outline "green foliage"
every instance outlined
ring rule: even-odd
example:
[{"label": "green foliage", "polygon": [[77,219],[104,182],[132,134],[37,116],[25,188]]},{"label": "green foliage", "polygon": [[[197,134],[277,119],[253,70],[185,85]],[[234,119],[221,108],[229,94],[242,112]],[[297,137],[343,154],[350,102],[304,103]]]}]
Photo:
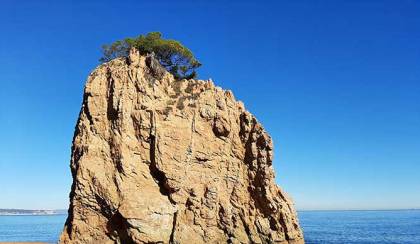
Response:
[{"label": "green foliage", "polygon": [[128,38],[115,42],[110,45],[103,45],[103,57],[99,60],[102,62],[107,62],[118,57],[127,57],[130,49],[134,47],[139,50],[140,54],[144,55],[153,53],[162,66],[163,66],[177,79],[188,79],[196,77],[196,69],[201,66],[200,62],[196,59],[191,51],[176,40],[166,39],[162,39],[162,36],[160,32],[152,32],[145,35],[141,35],[135,38]]}]

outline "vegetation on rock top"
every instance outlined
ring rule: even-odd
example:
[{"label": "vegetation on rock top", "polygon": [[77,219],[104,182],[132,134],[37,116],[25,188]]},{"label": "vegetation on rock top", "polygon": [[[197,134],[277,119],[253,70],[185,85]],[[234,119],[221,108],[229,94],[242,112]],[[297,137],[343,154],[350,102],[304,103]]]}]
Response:
[{"label": "vegetation on rock top", "polygon": [[131,48],[135,48],[139,50],[140,54],[145,55],[153,53],[162,66],[176,78],[174,79],[189,79],[197,77],[196,69],[202,65],[194,56],[192,52],[178,41],[170,39],[163,39],[161,32],[151,32],[146,35],[140,35],[134,38],[126,38],[122,40],[119,40],[109,45],[105,45],[102,47],[103,51],[103,57],[99,60],[102,62],[107,62],[115,58],[122,57],[127,57]]}]

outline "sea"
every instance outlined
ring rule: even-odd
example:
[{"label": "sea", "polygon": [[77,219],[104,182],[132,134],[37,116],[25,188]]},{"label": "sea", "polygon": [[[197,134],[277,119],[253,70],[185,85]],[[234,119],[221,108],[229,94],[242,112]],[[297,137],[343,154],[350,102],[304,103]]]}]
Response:
[{"label": "sea", "polygon": [[[387,244],[395,243],[408,244],[420,244],[420,210],[396,210],[391,211],[298,211],[300,224],[303,229],[306,243],[309,244]],[[26,216],[0,216],[0,242],[16,242],[20,241],[56,243],[63,228],[67,215],[28,215]]]}]

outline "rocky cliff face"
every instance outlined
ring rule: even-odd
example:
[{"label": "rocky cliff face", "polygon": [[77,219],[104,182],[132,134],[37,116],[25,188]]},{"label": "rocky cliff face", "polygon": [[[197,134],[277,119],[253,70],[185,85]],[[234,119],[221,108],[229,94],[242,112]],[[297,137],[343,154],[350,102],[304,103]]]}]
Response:
[{"label": "rocky cliff face", "polygon": [[145,57],[132,50],[129,57],[117,59],[99,66],[89,77],[85,88],[83,104],[73,140],[71,166],[73,181],[70,197],[71,201],[68,218],[59,243],[303,243],[303,238],[292,203],[275,183],[272,165],[273,147],[271,139],[256,118],[244,109],[243,104],[235,100],[232,93],[215,86],[211,81],[191,80],[176,81],[159,64],[153,57]]}]

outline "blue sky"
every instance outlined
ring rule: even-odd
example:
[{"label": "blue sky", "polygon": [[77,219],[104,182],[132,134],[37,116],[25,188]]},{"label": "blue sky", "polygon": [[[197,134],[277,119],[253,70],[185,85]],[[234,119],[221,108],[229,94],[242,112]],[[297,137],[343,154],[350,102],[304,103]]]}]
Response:
[{"label": "blue sky", "polygon": [[420,208],[420,1],[383,1],[236,1],[160,1],[16,1],[2,0],[0,10],[0,208],[67,208],[71,179],[69,167],[71,141],[82,98],[83,87],[86,77],[98,63],[101,45],[126,37],[159,30],[168,38],[178,39],[191,49],[203,64],[199,71],[201,79],[212,78],[217,85],[230,89],[263,124],[273,138],[275,145],[275,166],[277,181],[294,199],[298,209],[355,209]]}]

